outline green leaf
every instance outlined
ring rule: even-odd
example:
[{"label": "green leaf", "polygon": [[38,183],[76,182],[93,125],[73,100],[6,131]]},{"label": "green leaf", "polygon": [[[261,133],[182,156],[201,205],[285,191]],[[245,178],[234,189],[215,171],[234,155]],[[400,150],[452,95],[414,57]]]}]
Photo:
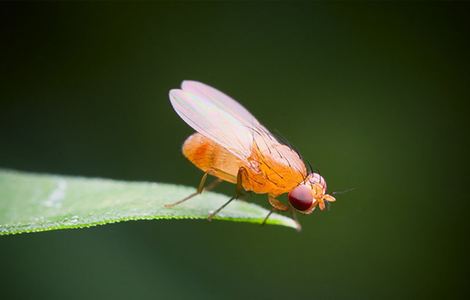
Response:
[{"label": "green leaf", "polygon": [[[0,235],[45,231],[58,229],[79,228],[131,220],[168,219],[207,219],[208,213],[218,208],[229,199],[227,196],[210,192],[206,192],[188,201],[173,208],[165,208],[164,204],[170,203],[183,198],[193,192],[194,188],[170,184],[141,182],[128,182],[104,179],[37,174],[0,169]],[[269,211],[257,205],[242,201],[234,200],[213,219],[243,222],[261,223]],[[296,223],[291,218],[276,214],[272,214],[266,223],[296,228]]]}]

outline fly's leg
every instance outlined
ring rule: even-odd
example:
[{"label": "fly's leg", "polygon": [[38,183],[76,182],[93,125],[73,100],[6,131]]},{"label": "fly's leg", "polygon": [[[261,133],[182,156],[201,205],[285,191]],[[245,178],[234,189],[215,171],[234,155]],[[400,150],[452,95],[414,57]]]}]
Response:
[{"label": "fly's leg", "polygon": [[295,208],[290,205],[288,206],[270,195],[268,195],[268,200],[272,207],[270,212],[267,215],[263,221],[262,225],[266,224],[266,222],[271,215],[274,211],[290,211],[292,216],[296,224],[296,229],[297,231],[301,231],[301,226],[298,220]]},{"label": "fly's leg", "polygon": [[180,200],[173,203],[167,204],[165,204],[166,209],[167,208],[171,208],[188,200],[199,194],[204,190],[204,187],[208,174],[206,171],[201,179],[198,187],[196,191],[197,192],[195,192]]},{"label": "fly's leg", "polygon": [[262,226],[266,224],[267,221],[271,215],[274,211],[274,209],[271,209],[264,219],[263,218],[263,222],[261,224]]},{"label": "fly's leg", "polygon": [[268,195],[268,200],[270,204],[272,207],[270,211],[266,216],[263,221],[261,225],[265,225],[267,221],[271,215],[274,211],[285,211],[289,210],[289,207],[274,197],[270,195]]},{"label": "fly's leg", "polygon": [[211,183],[206,187],[204,187],[207,177],[209,174],[209,172],[206,172],[202,177],[196,192],[195,192],[180,200],[173,203],[163,205],[167,208],[171,208],[188,200],[199,194],[200,194],[205,190],[209,191],[210,190],[217,186],[221,181],[219,178],[218,180],[218,178]]},{"label": "fly's leg", "polygon": [[247,172],[245,168],[241,167],[238,171],[237,175],[236,194],[232,197],[225,203],[220,207],[214,211],[210,213],[208,217],[208,221],[211,221],[213,218],[215,216],[224,208],[230,203],[234,200],[239,198],[239,197],[243,192],[243,187],[242,180],[243,182],[246,178],[246,172]]},{"label": "fly's leg", "polygon": [[302,229],[302,227],[299,221],[298,220],[296,211],[294,207],[290,206],[290,209],[292,217],[294,220],[296,224],[296,229],[299,233]]}]

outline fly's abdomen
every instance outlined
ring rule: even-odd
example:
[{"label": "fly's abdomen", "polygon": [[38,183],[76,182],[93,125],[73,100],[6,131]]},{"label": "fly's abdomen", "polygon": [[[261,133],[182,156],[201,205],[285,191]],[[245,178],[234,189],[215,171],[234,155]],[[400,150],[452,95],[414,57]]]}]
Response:
[{"label": "fly's abdomen", "polygon": [[215,143],[211,140],[198,133],[194,133],[184,142],[182,151],[185,157],[201,170],[221,179],[232,183],[236,183],[238,170],[242,164],[239,159],[224,148]]}]

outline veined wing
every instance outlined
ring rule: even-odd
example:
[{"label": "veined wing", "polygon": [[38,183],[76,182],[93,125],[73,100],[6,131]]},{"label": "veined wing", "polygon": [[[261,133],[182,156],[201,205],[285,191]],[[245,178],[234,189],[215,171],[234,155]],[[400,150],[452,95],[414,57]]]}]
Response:
[{"label": "veined wing", "polygon": [[174,109],[181,118],[189,125],[198,132],[225,148],[239,158],[245,161],[251,155],[252,141],[252,137],[250,129],[242,124],[238,119],[227,111],[223,110],[215,103],[207,98],[203,98],[183,90],[174,89],[170,91],[170,100]]},{"label": "veined wing", "polygon": [[174,89],[170,91],[170,100],[175,110],[182,119],[195,130],[217,143],[242,160],[246,162],[256,148],[268,160],[288,167],[306,175],[306,169],[304,163],[296,152],[290,148],[278,142],[270,132],[247,110],[232,98],[209,86],[195,81],[184,81],[181,89]]},{"label": "veined wing", "polygon": [[229,113],[245,125],[253,127],[257,127],[262,126],[254,116],[245,108],[239,103],[229,96],[214,88],[201,82],[189,80],[183,81],[181,86],[183,91],[190,93],[209,100],[219,107],[221,109]]}]

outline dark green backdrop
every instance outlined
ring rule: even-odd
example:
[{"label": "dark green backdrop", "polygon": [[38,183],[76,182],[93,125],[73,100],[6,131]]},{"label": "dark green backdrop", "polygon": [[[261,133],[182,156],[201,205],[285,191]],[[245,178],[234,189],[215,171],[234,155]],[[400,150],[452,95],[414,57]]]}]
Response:
[{"label": "dark green backdrop", "polygon": [[[269,128],[276,129],[289,139],[328,181],[330,190],[357,189],[339,196],[330,211],[301,217],[304,230],[300,234],[290,229],[223,222],[187,221],[151,221],[133,222],[83,229],[0,237],[0,299],[149,299],[332,298],[462,298],[469,284],[466,218],[468,195],[465,140],[469,95],[469,5],[436,3],[291,4],[269,3],[247,3],[113,4],[0,4],[0,89],[0,166],[22,170],[132,180],[168,182],[195,186],[201,174],[180,153],[181,143],[192,131],[170,108],[167,93],[185,78],[206,82],[236,97]],[[228,185],[221,191],[232,192]]]}]

